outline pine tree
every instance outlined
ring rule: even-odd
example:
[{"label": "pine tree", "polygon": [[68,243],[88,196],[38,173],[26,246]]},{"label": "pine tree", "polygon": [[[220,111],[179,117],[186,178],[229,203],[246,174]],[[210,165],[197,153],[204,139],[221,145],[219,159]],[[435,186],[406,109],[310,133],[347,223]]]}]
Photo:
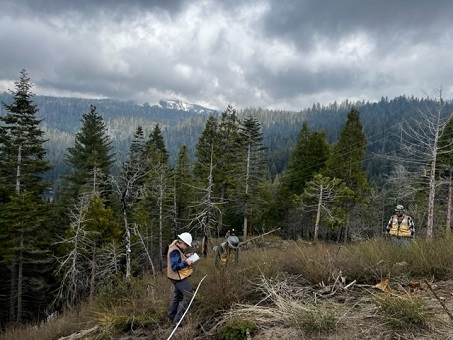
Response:
[{"label": "pine tree", "polygon": [[[51,168],[45,158],[46,154],[44,133],[39,127],[41,120],[36,117],[38,111],[37,106],[33,104],[32,84],[26,71],[22,70],[14,91],[10,91],[13,99],[11,104],[2,103],[6,111],[6,115],[0,118],[0,182],[2,206],[0,213],[0,268],[4,274],[0,280],[1,294],[8,297],[8,306],[2,302],[0,306],[3,311],[9,310],[9,316],[4,314],[0,316],[0,321],[21,322],[27,320],[32,320],[38,316],[35,308],[37,304],[43,303],[44,291],[50,287],[44,281],[49,278],[47,274],[51,257],[49,250],[53,241],[48,235],[52,233],[45,227],[49,225],[48,205],[44,200],[44,190],[49,184],[43,180],[43,174]],[[8,286],[9,292],[5,291]]]},{"label": "pine tree", "polygon": [[222,113],[218,131],[219,153],[216,159],[214,175],[213,179],[219,200],[220,205],[219,207],[222,212],[220,215],[217,230],[219,236],[223,228],[224,221],[223,216],[228,207],[229,199],[229,191],[235,191],[238,185],[240,180],[237,175],[240,171],[241,166],[241,162],[244,158],[243,147],[240,134],[240,122],[236,110],[229,104],[227,110]]},{"label": "pine tree", "polygon": [[[213,116],[209,116],[205,124],[205,126],[197,142],[195,154],[197,158],[194,167],[194,175],[196,184],[194,210],[191,220],[194,227],[201,232],[206,244],[213,230],[218,224],[221,213],[219,199],[216,195],[215,182],[218,177],[219,168],[220,148],[219,128],[217,118]],[[207,248],[204,255],[207,256]]]},{"label": "pine tree", "polygon": [[284,192],[284,196],[299,195],[304,191],[307,182],[311,181],[313,179],[313,175],[321,170],[325,165],[330,153],[330,146],[327,141],[327,135],[325,131],[311,131],[307,122],[304,122],[297,142],[291,154],[291,158],[282,180],[282,189]]},{"label": "pine tree", "polygon": [[205,126],[197,142],[196,147],[195,155],[197,159],[194,166],[194,174],[198,182],[204,184],[207,182],[208,177],[210,170],[211,160],[215,165],[217,162],[215,157],[219,157],[220,152],[219,147],[220,143],[218,133],[218,123],[216,117],[212,116],[209,116],[205,124]]},{"label": "pine tree", "polygon": [[8,201],[8,196],[14,193],[25,192],[33,193],[37,196],[42,197],[44,189],[49,185],[42,178],[43,174],[52,168],[45,158],[47,151],[44,147],[45,140],[44,133],[39,127],[42,121],[36,117],[38,110],[37,106],[33,104],[32,99],[34,95],[31,91],[33,85],[25,70],[21,70],[20,81],[15,82],[16,87],[15,91],[9,91],[13,97],[13,103],[9,104],[3,103],[3,105],[6,110],[7,114],[0,118],[2,125],[0,128],[0,151],[1,155],[0,164],[0,169],[1,173],[0,180],[2,194],[1,198],[3,202]]},{"label": "pine tree", "polygon": [[114,156],[111,152],[113,147],[105,124],[102,117],[96,111],[96,107],[90,104],[90,111],[82,116],[82,127],[75,137],[75,142],[73,147],[68,148],[65,161],[71,167],[71,171],[65,178],[69,185],[64,189],[65,197],[69,197],[74,203],[81,193],[88,191],[100,191],[106,198],[107,178],[114,161]]},{"label": "pine tree", "polygon": [[[344,207],[347,213],[344,230],[344,242],[346,242],[349,236],[350,218],[351,211],[356,203],[363,203],[369,194],[370,190],[363,167],[367,143],[367,139],[360,121],[359,112],[353,107],[348,114],[346,123],[340,132],[339,138],[333,147],[331,155],[327,161],[324,175],[333,179],[336,178],[342,180],[351,191],[354,192],[354,196],[344,202]],[[340,228],[337,240],[340,240],[342,228]]]},{"label": "pine tree", "polygon": [[195,199],[194,182],[192,169],[187,147],[184,144],[179,151],[177,161],[174,172],[174,190],[175,194],[174,199],[174,210],[173,214],[174,222],[174,230],[173,232],[175,238],[183,226],[189,224],[191,213],[191,206]]},{"label": "pine tree", "polygon": [[[282,176],[282,177],[276,200],[279,204],[278,209],[281,221],[283,221],[283,229],[290,233],[295,237],[298,232],[303,233],[303,223],[298,221],[303,221],[297,212],[297,221],[293,221],[293,217],[298,208],[294,203],[294,198],[302,194],[308,182],[312,180],[314,175],[324,168],[331,151],[331,147],[327,141],[327,135],[325,131],[311,131],[308,125],[308,123],[304,122],[296,144],[291,153],[291,157],[287,167]],[[306,216],[307,220],[311,216]]]},{"label": "pine tree", "polygon": [[251,116],[247,116],[240,125],[240,136],[244,151],[242,162],[242,175],[239,175],[240,181],[237,182],[236,199],[231,200],[239,206],[243,216],[243,231],[244,239],[246,239],[248,234],[253,234],[253,216],[258,214],[258,210],[260,206],[259,186],[261,181],[265,180],[267,155],[265,146],[262,144],[263,138],[260,124],[257,119]]},{"label": "pine tree", "polygon": [[164,245],[164,239],[169,239],[171,231],[170,222],[167,217],[172,206],[173,199],[171,171],[168,164],[168,153],[165,146],[163,135],[157,123],[150,135],[146,145],[144,157],[146,159],[148,171],[146,181],[146,195],[145,204],[141,207],[146,209],[153,221],[155,221],[147,234],[151,234],[150,241],[151,248],[157,248],[158,252],[154,252],[158,260],[159,268],[161,271],[163,267]]}]

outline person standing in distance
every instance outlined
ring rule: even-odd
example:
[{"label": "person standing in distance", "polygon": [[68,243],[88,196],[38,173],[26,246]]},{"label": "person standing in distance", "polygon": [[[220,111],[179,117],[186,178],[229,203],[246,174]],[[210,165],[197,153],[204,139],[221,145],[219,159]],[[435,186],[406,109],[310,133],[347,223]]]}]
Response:
[{"label": "person standing in distance", "polygon": [[191,275],[193,271],[192,265],[193,261],[187,259],[191,255],[190,253],[186,254],[184,252],[186,248],[191,246],[192,242],[192,237],[190,233],[185,232],[177,236],[178,238],[170,244],[167,254],[167,275],[174,287],[173,298],[167,313],[168,317],[172,320],[174,326],[176,326],[182,317],[189,305],[192,294],[192,286],[188,279]]},{"label": "person standing in distance", "polygon": [[408,246],[415,235],[415,228],[414,223],[412,218],[405,213],[404,205],[397,205],[395,209],[395,214],[391,216],[391,217],[386,227],[386,236],[390,236],[392,244],[400,246]]}]

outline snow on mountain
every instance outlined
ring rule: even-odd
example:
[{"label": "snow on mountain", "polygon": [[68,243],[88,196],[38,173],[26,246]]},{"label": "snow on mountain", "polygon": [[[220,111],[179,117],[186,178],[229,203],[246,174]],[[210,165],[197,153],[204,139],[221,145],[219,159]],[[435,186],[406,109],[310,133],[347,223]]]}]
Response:
[{"label": "snow on mountain", "polygon": [[160,100],[159,104],[162,108],[166,109],[170,109],[183,111],[188,112],[193,112],[201,114],[210,114],[216,112],[216,110],[209,109],[201,106],[199,105],[186,103],[178,101],[170,100]]}]

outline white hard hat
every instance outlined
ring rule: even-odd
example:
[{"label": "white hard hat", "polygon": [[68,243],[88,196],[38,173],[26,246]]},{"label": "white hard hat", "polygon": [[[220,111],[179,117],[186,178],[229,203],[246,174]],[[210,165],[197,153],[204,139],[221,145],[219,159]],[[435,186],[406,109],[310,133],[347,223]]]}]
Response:
[{"label": "white hard hat", "polygon": [[186,232],[176,236],[181,240],[189,246],[191,246],[192,241],[192,237],[190,233]]}]

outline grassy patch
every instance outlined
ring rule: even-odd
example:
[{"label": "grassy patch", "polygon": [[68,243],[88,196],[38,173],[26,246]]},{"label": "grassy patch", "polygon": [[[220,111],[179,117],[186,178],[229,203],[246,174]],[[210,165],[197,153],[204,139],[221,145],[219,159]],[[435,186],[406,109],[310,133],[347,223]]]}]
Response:
[{"label": "grassy patch", "polygon": [[377,308],[379,314],[385,318],[388,323],[393,329],[400,330],[427,329],[432,318],[432,314],[427,307],[426,303],[421,297],[408,295],[403,296],[392,294],[379,294],[374,296],[373,301]]}]

